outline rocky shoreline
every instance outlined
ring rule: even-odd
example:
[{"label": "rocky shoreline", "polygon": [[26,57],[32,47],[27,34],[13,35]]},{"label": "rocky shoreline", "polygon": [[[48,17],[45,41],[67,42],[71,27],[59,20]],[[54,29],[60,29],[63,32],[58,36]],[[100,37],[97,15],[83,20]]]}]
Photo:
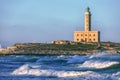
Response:
[{"label": "rocky shoreline", "polygon": [[8,47],[1,50],[0,51],[0,55],[73,55],[78,54],[80,55],[89,54],[103,52],[111,52],[113,53],[120,52],[120,43],[105,42],[101,42],[99,46],[98,43],[93,43],[85,44],[79,43],[81,44],[73,44],[75,45],[65,44],[60,45],[58,44],[53,44],[37,43],[19,43],[18,45],[18,43],[13,45],[13,46]]}]

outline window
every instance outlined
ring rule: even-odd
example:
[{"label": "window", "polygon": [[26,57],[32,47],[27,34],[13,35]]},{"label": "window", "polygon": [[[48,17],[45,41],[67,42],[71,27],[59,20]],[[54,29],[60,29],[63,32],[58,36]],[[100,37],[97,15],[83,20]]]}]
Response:
[{"label": "window", "polygon": [[79,34],[76,35],[79,36]]},{"label": "window", "polygon": [[85,38],[85,42],[87,42],[87,38]]},{"label": "window", "polygon": [[93,39],[94,41],[96,40],[94,39]]},{"label": "window", "polygon": [[88,35],[91,36],[91,34]]},{"label": "window", "polygon": [[91,41],[91,39],[88,40]]},{"label": "window", "polygon": [[83,34],[80,35],[83,36]]},{"label": "window", "polygon": [[87,34],[84,35],[87,36]]},{"label": "window", "polygon": [[79,41],[79,39],[76,40]]},{"label": "window", "polygon": [[95,36],[95,34],[92,35]]}]

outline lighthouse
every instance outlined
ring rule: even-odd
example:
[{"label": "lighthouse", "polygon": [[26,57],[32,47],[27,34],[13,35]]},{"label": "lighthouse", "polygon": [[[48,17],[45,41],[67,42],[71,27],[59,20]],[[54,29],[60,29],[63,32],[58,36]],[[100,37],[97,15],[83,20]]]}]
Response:
[{"label": "lighthouse", "polygon": [[86,8],[85,17],[85,29],[86,33],[87,31],[91,31],[91,15],[89,9],[89,7]]},{"label": "lighthouse", "polygon": [[74,41],[77,42],[89,42],[87,43],[92,42],[100,42],[100,31],[92,31],[91,28],[91,14],[90,9],[91,8],[87,7],[84,14],[85,19],[84,20],[84,26],[85,30],[83,31],[75,31],[74,34]]}]

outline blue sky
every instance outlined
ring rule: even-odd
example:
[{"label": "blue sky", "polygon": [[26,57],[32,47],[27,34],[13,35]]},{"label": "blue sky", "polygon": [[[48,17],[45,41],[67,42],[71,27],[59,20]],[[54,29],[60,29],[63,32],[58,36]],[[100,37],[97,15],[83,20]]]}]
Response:
[{"label": "blue sky", "polygon": [[90,8],[90,10],[92,14],[92,30],[99,30],[101,33],[101,41],[105,41],[120,42],[120,36],[119,38],[120,30],[120,4],[120,0],[0,0],[0,43],[4,46],[6,46],[11,45],[15,43],[28,42],[50,42],[54,40],[73,40],[73,32],[76,30],[84,30],[84,15],[85,9],[88,5]]}]

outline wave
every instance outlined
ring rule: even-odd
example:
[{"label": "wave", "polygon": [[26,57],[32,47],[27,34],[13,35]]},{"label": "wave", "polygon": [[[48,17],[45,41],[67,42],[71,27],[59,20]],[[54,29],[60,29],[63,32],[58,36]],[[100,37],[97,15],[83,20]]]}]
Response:
[{"label": "wave", "polygon": [[[17,69],[12,72],[12,75],[28,75],[41,76],[51,76],[64,77],[74,77],[78,76],[87,75],[91,73],[91,71],[82,72],[68,71],[60,71],[50,70],[46,70],[38,68],[34,68],[33,70],[33,66],[28,64],[26,64]],[[34,67],[35,67],[35,66],[34,65]]]},{"label": "wave", "polygon": [[96,53],[84,56],[82,56],[76,55],[69,58],[68,59],[67,63],[82,63],[88,60],[98,60],[111,61],[120,61],[120,55],[119,54],[107,53],[104,52],[100,53]]},{"label": "wave", "polygon": [[45,61],[52,61],[56,58],[53,58],[53,56],[43,56],[45,57],[41,57],[35,62],[37,63]]},{"label": "wave", "polygon": [[67,63],[81,63],[89,59],[88,58],[87,56],[80,56],[76,55],[72,57],[73,58],[68,59]]},{"label": "wave", "polygon": [[95,53],[91,55],[89,55],[89,58],[92,59],[96,58],[99,59],[112,60],[118,60],[116,61],[120,60],[120,54],[111,53],[107,53],[103,52],[101,53]]},{"label": "wave", "polygon": [[112,76],[114,79],[115,80],[120,80],[120,72],[116,72],[118,73],[113,73]]},{"label": "wave", "polygon": [[85,79],[90,80],[116,80],[120,79],[120,72],[119,72],[112,74],[98,73],[91,71],[83,71],[85,72],[79,71],[63,71],[49,70],[45,70],[38,68],[34,68],[36,69],[30,68],[34,66],[32,65],[26,64],[17,69],[12,72],[12,75],[15,75],[20,76],[18,75],[23,76],[32,76],[30,75],[35,76],[44,77],[49,78],[50,77],[54,77],[58,79],[61,79],[59,78],[64,79],[70,79],[77,80],[75,79],[80,80],[84,80],[82,79],[87,80]]},{"label": "wave", "polygon": [[78,66],[80,67],[84,68],[82,67],[87,68],[96,68],[97,69],[110,67],[110,66],[119,64],[119,62],[115,61],[104,61],[96,60],[98,61],[92,60],[88,60],[90,61],[86,61],[81,65]]},{"label": "wave", "polygon": [[3,60],[5,59],[1,60],[3,59],[0,60],[1,64],[3,61],[4,63],[7,62],[11,62],[11,60]]}]

